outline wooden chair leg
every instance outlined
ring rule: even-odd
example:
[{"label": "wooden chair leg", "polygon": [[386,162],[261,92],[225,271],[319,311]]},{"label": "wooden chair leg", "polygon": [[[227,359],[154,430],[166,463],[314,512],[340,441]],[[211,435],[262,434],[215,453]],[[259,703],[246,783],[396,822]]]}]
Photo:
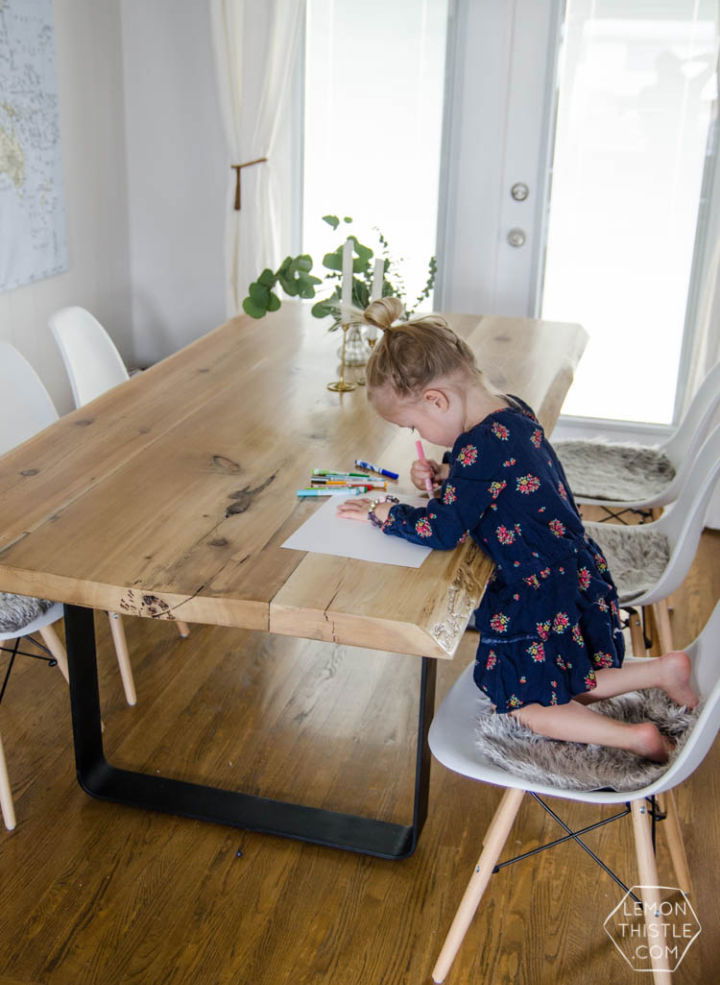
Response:
[{"label": "wooden chair leg", "polygon": [[434,983],[443,983],[473,918],[512,826],[525,794],[525,790],[514,788],[507,788],[487,831],[482,852],[456,914],[432,973]]},{"label": "wooden chair leg", "polygon": [[190,630],[188,624],[182,621],[178,620],[176,624],[179,634],[183,638],[187,638],[190,634]]},{"label": "wooden chair leg", "polygon": [[673,639],[667,599],[663,599],[658,602],[653,604],[653,609],[658,633],[661,652],[666,653],[674,649]]},{"label": "wooden chair leg", "polygon": [[629,615],[629,625],[633,655],[636,657],[648,657],[640,613],[636,610],[632,610]]},{"label": "wooden chair leg", "polygon": [[130,662],[125,633],[120,614],[108,612],[109,621],[116,652],[117,659],[127,703],[133,707],[136,703],[136,695],[132,670]]},{"label": "wooden chair leg", "polygon": [[667,816],[660,826],[660,830],[664,831],[678,887],[690,896],[694,892],[677,807],[674,791],[670,790],[662,794],[661,808]]},{"label": "wooden chair leg", "polygon": [[0,738],[0,807],[4,823],[8,830],[13,830],[16,825],[16,819],[4,752],[1,737]]},{"label": "wooden chair leg", "polygon": [[61,672],[66,681],[69,682],[69,678],[67,661],[67,657],[65,649],[52,625],[48,625],[40,630],[40,634],[46,646],[56,661]]},{"label": "wooden chair leg", "polygon": [[[640,883],[648,941],[664,942],[662,929],[663,919],[661,914],[656,913],[654,905],[657,901],[658,890],[653,888],[658,886],[658,876],[655,856],[653,848],[649,813],[645,800],[636,800],[631,803],[633,825]],[[671,985],[671,974],[668,967],[667,955],[662,947],[659,957],[656,948],[650,948],[654,985]]]}]

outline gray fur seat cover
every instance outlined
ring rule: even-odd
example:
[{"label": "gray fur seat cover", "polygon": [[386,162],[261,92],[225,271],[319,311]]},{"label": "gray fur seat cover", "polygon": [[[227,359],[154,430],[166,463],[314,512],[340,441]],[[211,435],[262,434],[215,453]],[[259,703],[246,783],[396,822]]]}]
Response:
[{"label": "gray fur seat cover", "polygon": [[663,491],[675,477],[675,470],[669,459],[655,448],[637,445],[608,443],[598,439],[559,441],[552,443],[565,470],[570,488],[577,497],[625,502],[639,502],[651,499]]},{"label": "gray fur seat cover", "polygon": [[629,603],[645,594],[656,583],[667,566],[671,552],[670,545],[666,537],[649,526],[605,524],[592,527],[588,532],[601,548],[607,560],[610,572],[616,585],[621,603]]},{"label": "gray fur seat cover", "polygon": [[51,608],[54,603],[48,600],[2,592],[0,592],[0,633],[16,632],[20,633],[22,629]]},{"label": "gray fur seat cover", "polygon": [[660,764],[644,759],[624,750],[598,745],[553,740],[537,735],[509,714],[496,714],[490,701],[483,694],[478,697],[476,725],[476,743],[480,753],[495,765],[530,781],[548,783],[563,789],[595,790],[609,788],[618,791],[639,789],[653,782],[665,772],[684,745],[699,714],[699,708],[689,711],[674,704],[662,690],[653,688],[598,701],[590,706],[593,711],[624,722],[635,723],[650,720],[676,745],[668,763]]}]

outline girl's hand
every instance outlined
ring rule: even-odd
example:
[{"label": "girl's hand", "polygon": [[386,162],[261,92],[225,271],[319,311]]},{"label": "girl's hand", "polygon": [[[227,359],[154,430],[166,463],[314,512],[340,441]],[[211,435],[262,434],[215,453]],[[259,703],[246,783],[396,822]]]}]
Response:
[{"label": "girl's hand", "polygon": [[[358,497],[354,497],[346,500],[339,504],[337,508],[337,515],[344,518],[369,522],[367,515],[372,502],[371,498]],[[380,522],[386,519],[393,504],[385,502],[379,502],[374,511]]]},{"label": "girl's hand", "polygon": [[449,464],[445,463],[438,463],[433,460],[427,460],[423,461],[418,459],[413,462],[410,473],[413,484],[419,489],[423,491],[427,489],[426,482],[426,478],[430,478],[433,484],[433,488],[439,487],[442,481],[448,477],[449,473]]}]

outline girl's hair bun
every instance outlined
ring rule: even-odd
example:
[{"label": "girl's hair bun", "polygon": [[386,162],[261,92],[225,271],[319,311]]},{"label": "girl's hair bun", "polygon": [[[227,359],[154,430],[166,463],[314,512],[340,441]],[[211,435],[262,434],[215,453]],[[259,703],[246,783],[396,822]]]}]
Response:
[{"label": "girl's hair bun", "polygon": [[397,297],[384,297],[370,303],[364,312],[364,317],[365,321],[377,327],[383,331],[388,331],[396,320],[401,317],[404,311],[404,307]]},{"label": "girl's hair bun", "polygon": [[431,314],[408,322],[398,321],[404,313],[403,303],[397,297],[384,297],[373,302],[365,309],[364,320],[382,330],[384,335],[378,341],[367,364],[365,376],[369,391],[388,385],[401,397],[417,395],[434,381],[459,373],[480,378],[473,352],[465,342],[454,333],[443,318]]}]

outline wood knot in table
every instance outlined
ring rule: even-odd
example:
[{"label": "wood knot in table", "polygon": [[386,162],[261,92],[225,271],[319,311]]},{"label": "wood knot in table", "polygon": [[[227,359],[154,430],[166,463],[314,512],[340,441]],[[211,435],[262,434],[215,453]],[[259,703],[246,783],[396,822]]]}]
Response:
[{"label": "wood knot in table", "polygon": [[227,517],[246,512],[250,507],[254,499],[266,488],[272,483],[276,476],[276,473],[272,473],[264,482],[254,487],[247,486],[242,489],[233,492],[228,496],[233,502],[226,508],[225,515]]},{"label": "wood knot in table", "polygon": [[469,543],[464,550],[464,556],[447,590],[445,612],[441,621],[432,626],[431,635],[444,651],[449,653],[453,652],[459,640],[465,631],[470,616],[478,604],[483,593],[484,582],[480,569],[485,556],[475,543]]},{"label": "wood knot in table", "polygon": [[165,620],[174,620],[175,618],[168,603],[158,596],[153,594],[136,591],[128,588],[121,598],[119,605],[119,611],[126,614]]},{"label": "wood knot in table", "polygon": [[214,470],[228,474],[239,474],[242,470],[242,466],[233,460],[223,455],[214,454],[211,459],[211,463]]}]

